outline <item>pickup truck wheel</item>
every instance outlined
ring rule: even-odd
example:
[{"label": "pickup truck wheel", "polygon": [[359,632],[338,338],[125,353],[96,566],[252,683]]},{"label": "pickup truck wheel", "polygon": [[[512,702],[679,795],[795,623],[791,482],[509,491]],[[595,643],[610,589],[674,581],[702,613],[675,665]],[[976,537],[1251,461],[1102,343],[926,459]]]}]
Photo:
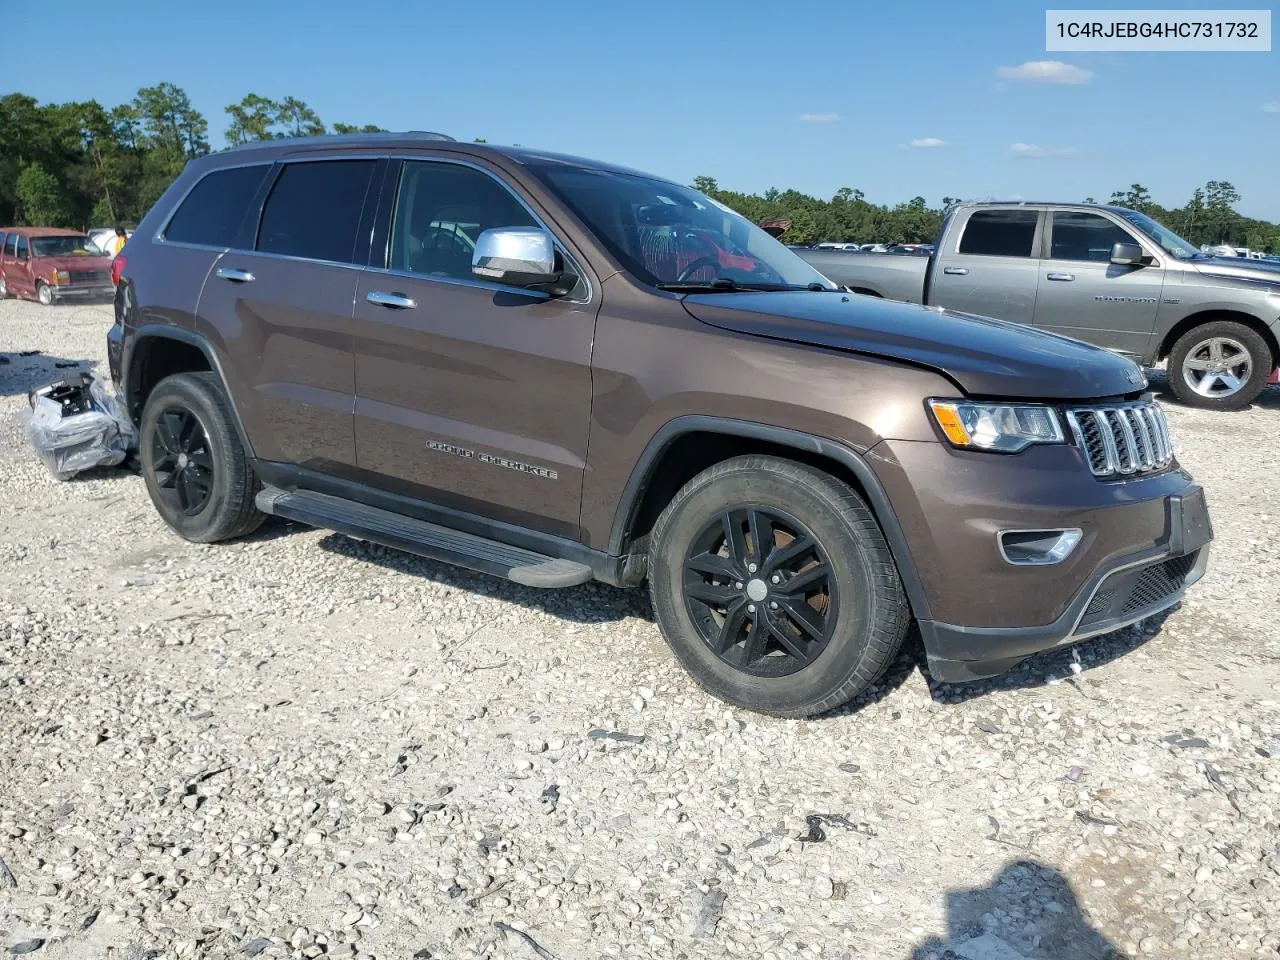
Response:
[{"label": "pickup truck wheel", "polygon": [[785,717],[813,716],[844,704],[875,681],[895,658],[911,616],[890,551],[869,508],[848,485],[816,469],[779,458],[752,455],[721,462],[698,475],[679,492],[655,524],[650,551],[650,589],[657,620],[670,647],[694,679],[719,698],[745,708]]},{"label": "pickup truck wheel", "polygon": [[1210,322],[1188,331],[1173,345],[1168,362],[1168,377],[1171,390],[1179,400],[1191,406],[1209,409],[1232,410],[1245,407],[1261,393],[1275,363],[1265,340],[1255,331],[1240,323],[1222,320]]},{"label": "pickup truck wheel", "polygon": [[139,457],[146,487],[159,514],[178,534],[193,542],[210,543],[245,535],[258,527],[265,519],[253,504],[258,482],[232,423],[230,405],[214,375],[205,371],[168,376],[155,386],[145,405],[140,426]]},{"label": "pickup truck wheel", "polygon": [[53,297],[52,290],[48,284],[41,282],[37,282],[36,287],[36,291],[38,302],[46,307],[53,304]]}]

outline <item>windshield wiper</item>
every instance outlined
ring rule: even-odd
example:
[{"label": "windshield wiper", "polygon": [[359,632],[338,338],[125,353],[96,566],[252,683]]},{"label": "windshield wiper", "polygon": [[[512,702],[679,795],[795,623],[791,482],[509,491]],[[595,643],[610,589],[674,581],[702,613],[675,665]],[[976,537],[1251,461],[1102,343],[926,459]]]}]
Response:
[{"label": "windshield wiper", "polygon": [[829,290],[814,282],[805,286],[784,284],[750,283],[743,283],[727,278],[718,278],[712,281],[688,282],[664,282],[656,285],[658,289],[675,292],[776,292],[806,290],[825,292]]}]

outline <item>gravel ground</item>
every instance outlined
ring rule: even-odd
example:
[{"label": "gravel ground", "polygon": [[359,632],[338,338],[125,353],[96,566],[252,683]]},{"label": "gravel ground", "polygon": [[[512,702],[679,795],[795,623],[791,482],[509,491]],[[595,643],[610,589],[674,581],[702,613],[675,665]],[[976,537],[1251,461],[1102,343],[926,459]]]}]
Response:
[{"label": "gravel ground", "polygon": [[1207,488],[1218,536],[1208,578],[1167,618],[1031,661],[1002,680],[957,687],[930,683],[913,641],[886,680],[852,708],[812,722],[776,721],[726,707],[703,694],[672,661],[641,594],[597,586],[543,593],[301,527],[273,523],[245,542],[209,547],[186,544],[161,525],[137,476],[115,469],[59,484],[32,455],[20,424],[26,389],[68,372],[53,363],[76,360],[105,374],[106,307],[52,307],[6,301],[0,310],[0,532],[0,949],[50,960],[163,957],[558,958],[1039,958],[1276,956],[1280,932],[1280,561],[1279,388],[1243,414],[1214,415],[1168,406],[1181,460]]}]

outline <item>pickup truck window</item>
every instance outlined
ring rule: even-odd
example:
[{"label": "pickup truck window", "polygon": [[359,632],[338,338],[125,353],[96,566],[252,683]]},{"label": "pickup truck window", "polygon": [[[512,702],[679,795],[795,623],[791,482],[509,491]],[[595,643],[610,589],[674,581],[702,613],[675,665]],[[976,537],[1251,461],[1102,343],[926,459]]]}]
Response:
[{"label": "pickup truck window", "polygon": [[451,163],[407,161],[404,165],[397,196],[391,234],[389,267],[394,270],[468,280],[472,279],[472,254],[477,237],[483,230],[504,227],[536,227],[541,226],[512,194],[487,174],[469,167]]},{"label": "pickup truck window", "polygon": [[1109,262],[1114,243],[1131,243],[1135,240],[1129,233],[1105,217],[1093,213],[1057,211],[1053,213],[1051,241],[1051,259],[1102,262]]},{"label": "pickup truck window", "polygon": [[213,171],[200,180],[184,198],[164,229],[164,239],[169,241],[228,248],[235,242],[236,234],[253,198],[270,168],[266,163]]},{"label": "pickup truck window", "polygon": [[1166,252],[1179,260],[1204,258],[1206,255],[1195,246],[1159,223],[1139,212],[1130,210],[1119,210],[1120,215],[1157,243]]},{"label": "pickup truck window", "polygon": [[259,251],[330,262],[352,263],[359,225],[375,162],[375,160],[330,160],[286,164],[264,204],[257,246]]},{"label": "pickup truck window", "polygon": [[972,214],[964,228],[957,253],[963,254],[1013,257],[1031,257],[1039,214],[1036,210],[1016,209],[978,210]]},{"label": "pickup truck window", "polygon": [[7,257],[14,257],[16,254],[16,246],[17,234],[10,234],[5,238],[3,250],[3,255]]},{"label": "pickup truck window", "polygon": [[717,280],[734,282],[719,289],[734,291],[766,288],[835,290],[833,284],[771,236],[738,214],[691,188],[645,176],[596,168],[576,167],[557,163],[533,166],[533,173],[586,224],[602,245],[636,278],[651,285],[675,283],[711,287]]}]

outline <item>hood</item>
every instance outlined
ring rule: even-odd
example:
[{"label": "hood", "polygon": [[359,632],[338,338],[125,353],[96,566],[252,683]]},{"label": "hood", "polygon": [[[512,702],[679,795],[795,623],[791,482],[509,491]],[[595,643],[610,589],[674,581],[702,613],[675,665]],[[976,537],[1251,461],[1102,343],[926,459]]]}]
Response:
[{"label": "hood", "polygon": [[946,375],[970,396],[1059,400],[1084,400],[1128,394],[1146,388],[1146,378],[1133,362],[1107,351],[1075,340],[999,320],[858,295],[789,291],[687,295],[683,303],[695,318],[712,326],[757,336],[846,350],[926,367]]},{"label": "hood", "polygon": [[73,255],[67,256],[37,257],[33,262],[48,270],[109,270],[112,262],[112,257],[97,255]]},{"label": "hood", "polygon": [[1214,257],[1189,261],[1200,274],[1208,277],[1217,276],[1260,281],[1280,286],[1280,263],[1233,257]]}]

